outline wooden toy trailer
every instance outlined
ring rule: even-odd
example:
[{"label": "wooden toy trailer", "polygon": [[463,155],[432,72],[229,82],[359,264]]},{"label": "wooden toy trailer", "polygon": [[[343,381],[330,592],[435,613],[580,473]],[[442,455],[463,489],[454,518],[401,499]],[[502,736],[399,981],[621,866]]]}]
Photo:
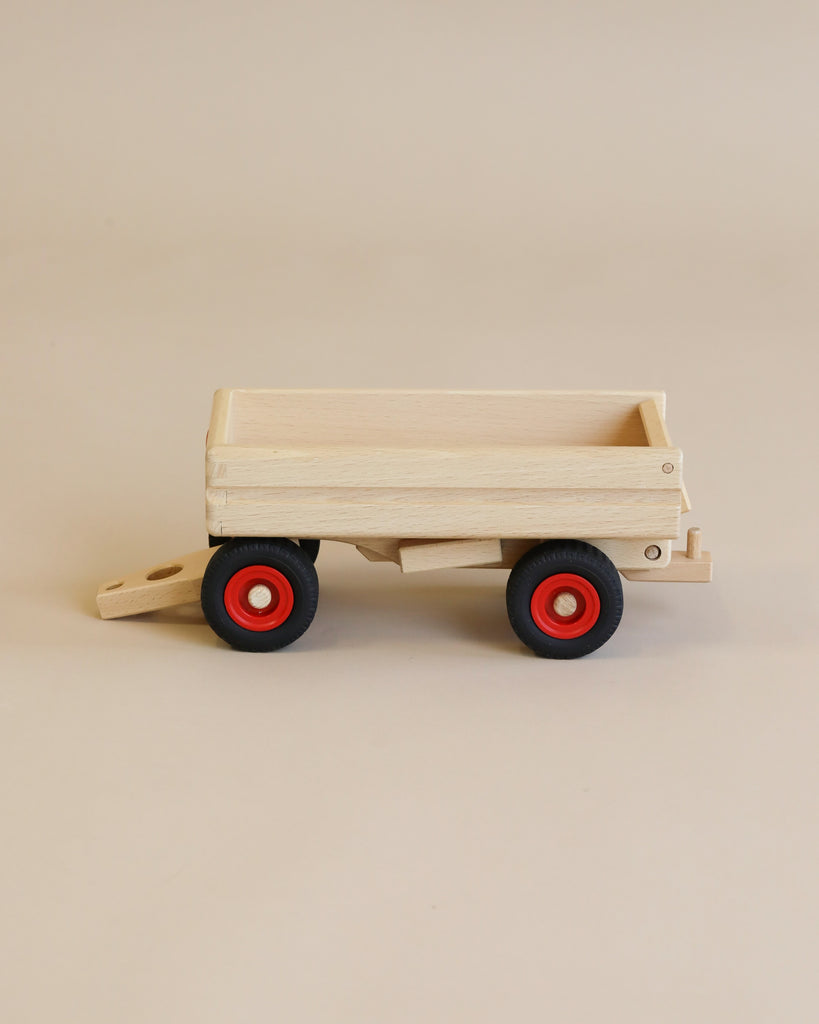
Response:
[{"label": "wooden toy trailer", "polygon": [[314,563],[320,539],[351,543],[370,560],[396,562],[404,573],[433,568],[482,566],[510,569],[506,609],[516,634],[538,655],[573,658],[594,651],[615,632],[622,612],[621,574],[631,580],[709,582],[712,558],[701,552],[699,530],[689,530],[686,552],[671,552],[689,504],[682,477],[682,452],[671,444],[665,424],[665,396],[663,392],[384,391],[222,389],[216,392],[207,443],[206,520],[214,554],[210,549],[99,588],[98,604],[102,617],[116,617],[201,598],[204,615],[217,634],[239,650],[274,650],[295,641],[311,623],[319,595]]}]

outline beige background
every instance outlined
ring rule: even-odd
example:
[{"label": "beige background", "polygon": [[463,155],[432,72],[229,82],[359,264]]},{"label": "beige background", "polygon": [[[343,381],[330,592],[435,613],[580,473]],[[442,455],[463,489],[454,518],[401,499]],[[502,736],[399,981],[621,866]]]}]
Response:
[{"label": "beige background", "polygon": [[[254,3],[5,3],[0,36],[0,310],[3,578],[0,617],[0,1018],[10,1021],[583,1022],[755,1022],[815,1020],[819,833],[817,786],[817,355],[819,18],[815,3]],[[215,640],[196,609],[123,622],[99,622],[92,603],[98,581],[198,547],[203,538],[203,443],[213,389],[229,386],[660,387],[669,390],[669,427],[686,454],[686,479],[718,573],[712,587],[626,585],[626,615],[617,636],[595,656],[565,665],[528,656],[505,622],[503,574],[451,572],[408,578],[341,548],[322,551],[319,616],[300,644],[275,656],[238,655]]]}]

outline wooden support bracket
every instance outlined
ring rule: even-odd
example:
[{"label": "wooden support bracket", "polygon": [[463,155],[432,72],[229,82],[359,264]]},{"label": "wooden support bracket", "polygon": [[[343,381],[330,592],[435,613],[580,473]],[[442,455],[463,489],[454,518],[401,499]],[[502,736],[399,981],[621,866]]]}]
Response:
[{"label": "wooden support bracket", "polygon": [[432,569],[484,566],[501,563],[503,556],[500,540],[475,540],[467,539],[439,542],[403,544],[399,549],[400,565],[403,573]]}]

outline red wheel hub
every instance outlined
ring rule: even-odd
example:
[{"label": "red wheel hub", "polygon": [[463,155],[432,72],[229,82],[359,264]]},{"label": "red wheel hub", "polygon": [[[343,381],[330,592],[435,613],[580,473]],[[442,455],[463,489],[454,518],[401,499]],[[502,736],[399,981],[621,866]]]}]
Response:
[{"label": "red wheel hub", "polygon": [[294,596],[291,584],[281,572],[267,565],[246,566],[234,574],[227,583],[224,594],[224,603],[227,613],[237,625],[255,632],[269,631],[283,625],[294,607]]},{"label": "red wheel hub", "polygon": [[596,588],[584,577],[570,573],[562,573],[548,577],[539,584],[532,595],[530,607],[532,617],[538,628],[548,635],[558,639],[573,639],[587,633],[597,622],[600,612],[600,599]]}]

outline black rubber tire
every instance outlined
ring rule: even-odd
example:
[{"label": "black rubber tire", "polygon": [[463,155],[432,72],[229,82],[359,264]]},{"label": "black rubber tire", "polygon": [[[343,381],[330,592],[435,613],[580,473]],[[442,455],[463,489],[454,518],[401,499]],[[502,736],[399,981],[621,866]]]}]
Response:
[{"label": "black rubber tire", "polygon": [[258,540],[264,540],[267,538],[244,538],[240,537],[218,536],[210,535],[209,533],[208,538],[210,548],[223,545],[229,541]]},{"label": "black rubber tire", "polygon": [[[315,563],[319,554],[320,544],[320,540],[314,539],[300,539],[298,543],[301,548],[307,553],[313,563]],[[220,546],[229,540],[238,538],[232,538],[210,535],[209,533],[208,538],[209,548]]]},{"label": "black rubber tire", "polygon": [[[286,539],[233,539],[221,544],[206,568],[201,586],[201,603],[206,620],[216,634],[231,646],[239,650],[257,652],[273,651],[291,644],[303,634],[312,622],[318,604],[319,586],[316,570],[308,555],[293,541]],[[225,590],[232,577],[240,570],[253,565],[262,565],[274,568],[285,577],[293,591],[293,608],[285,621],[278,627],[261,632],[245,628],[232,618],[225,607]]]},{"label": "black rubber tire", "polygon": [[[528,551],[511,570],[507,586],[507,609],[511,625],[520,640],[539,656],[560,659],[571,659],[581,657],[598,649],[612,636],[620,622],[623,610],[623,594],[619,573],[609,558],[597,548],[582,541],[548,541]],[[531,608],[532,597],[537,587],[549,577],[560,573],[571,573],[582,577],[594,587],[600,600],[600,610],[597,620],[587,632],[580,636],[568,639],[554,637],[540,629],[534,620]]]},{"label": "black rubber tire", "polygon": [[313,563],[316,563],[320,548],[320,540],[316,539],[299,539],[299,545],[308,555]]}]

